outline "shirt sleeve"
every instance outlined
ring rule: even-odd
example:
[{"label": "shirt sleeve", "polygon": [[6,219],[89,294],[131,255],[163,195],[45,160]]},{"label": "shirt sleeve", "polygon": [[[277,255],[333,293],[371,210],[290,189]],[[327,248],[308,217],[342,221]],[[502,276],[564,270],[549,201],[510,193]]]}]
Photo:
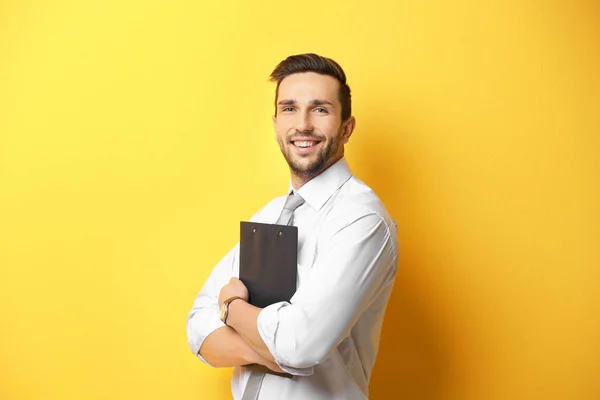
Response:
[{"label": "shirt sleeve", "polygon": [[197,355],[200,360],[207,364],[212,366],[198,353],[205,339],[214,331],[225,326],[220,318],[220,311],[218,305],[218,298],[221,288],[226,285],[236,270],[236,266],[239,266],[239,243],[237,243],[219,262],[213,269],[207,280],[199,293],[196,297],[187,319],[187,335],[189,347],[193,353]]},{"label": "shirt sleeve", "polygon": [[382,217],[373,212],[352,219],[347,216],[339,216],[328,223],[318,243],[318,254],[310,276],[298,290],[289,302],[281,302],[268,306],[260,312],[257,323],[260,335],[278,364],[288,371],[311,368],[325,360],[329,355],[349,334],[356,321],[375,299],[392,285],[397,271],[397,260],[395,235]]},{"label": "shirt sleeve", "polygon": [[[231,277],[239,277],[239,255],[240,249],[238,241],[233,248],[215,265],[211,273],[194,300],[193,305],[188,315],[186,323],[186,330],[189,348],[200,360],[208,365],[212,365],[205,360],[199,353],[202,344],[211,333],[220,328],[225,326],[220,318],[220,312],[218,304],[218,298],[221,290],[229,281]],[[249,220],[255,222],[266,222],[266,219],[270,218],[267,211],[272,208],[276,201],[273,201],[256,212]]]}]

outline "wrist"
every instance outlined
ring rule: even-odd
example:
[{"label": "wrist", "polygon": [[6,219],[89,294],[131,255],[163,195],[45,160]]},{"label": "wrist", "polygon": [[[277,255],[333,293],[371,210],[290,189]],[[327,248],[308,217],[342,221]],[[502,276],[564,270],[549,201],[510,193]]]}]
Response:
[{"label": "wrist", "polygon": [[234,329],[235,329],[233,325],[235,321],[235,317],[233,316],[237,315],[237,312],[240,304],[244,302],[243,298],[236,298],[230,302],[228,306],[228,312],[225,324]]},{"label": "wrist", "polygon": [[233,296],[223,301],[223,302],[220,306],[220,318],[223,323],[227,326],[231,326],[228,324],[230,309],[230,305],[236,300],[241,298],[237,296]]}]

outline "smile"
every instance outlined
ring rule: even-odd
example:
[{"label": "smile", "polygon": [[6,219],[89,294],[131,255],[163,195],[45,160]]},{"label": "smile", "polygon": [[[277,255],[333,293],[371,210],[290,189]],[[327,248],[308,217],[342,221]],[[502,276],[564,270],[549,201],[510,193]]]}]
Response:
[{"label": "smile", "polygon": [[312,141],[297,141],[295,142],[291,142],[297,147],[304,148],[308,148],[313,146],[319,143],[320,142]]}]

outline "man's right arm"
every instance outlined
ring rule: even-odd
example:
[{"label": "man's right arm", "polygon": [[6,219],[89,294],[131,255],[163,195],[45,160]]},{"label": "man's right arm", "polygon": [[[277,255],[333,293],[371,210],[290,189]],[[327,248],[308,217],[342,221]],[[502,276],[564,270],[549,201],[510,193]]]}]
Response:
[{"label": "man's right arm", "polygon": [[283,372],[276,364],[262,357],[249,346],[236,331],[229,327],[225,326],[214,331],[206,338],[200,349],[200,356],[210,365],[217,367],[233,367],[242,365],[257,364],[263,365],[274,371]]},{"label": "man's right arm", "polygon": [[219,262],[214,268],[195,299],[187,320],[187,337],[190,350],[206,364],[216,367],[229,367],[247,364],[253,354],[246,350],[245,343],[237,333],[223,323],[220,319],[220,311],[218,305],[218,297],[221,289],[234,274],[234,270],[239,254],[239,244],[235,245]]},{"label": "man's right arm", "polygon": [[214,367],[232,367],[251,364],[258,364],[263,365],[275,371],[280,371],[276,364],[263,358],[250,347],[236,331],[224,324],[220,319],[220,312],[218,304],[218,298],[221,288],[227,284],[232,276],[237,276],[239,255],[239,244],[236,244],[214,268],[195,300],[187,320],[187,333],[188,343],[192,352],[203,362]]}]

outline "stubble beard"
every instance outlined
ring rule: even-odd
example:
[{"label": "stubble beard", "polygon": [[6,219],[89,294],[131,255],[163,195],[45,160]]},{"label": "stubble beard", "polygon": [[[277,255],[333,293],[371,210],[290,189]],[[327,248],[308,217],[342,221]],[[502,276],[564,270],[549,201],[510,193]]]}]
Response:
[{"label": "stubble beard", "polygon": [[[320,173],[325,169],[330,166],[330,162],[336,153],[339,147],[339,136],[341,129],[341,127],[337,135],[327,142],[325,146],[314,156],[302,157],[306,158],[310,157],[315,159],[310,161],[308,165],[298,162],[300,158],[295,158],[291,152],[291,148],[282,143],[282,140],[278,138],[279,145],[282,153],[289,167],[292,174],[304,180],[308,181]],[[306,135],[307,139],[314,138],[323,141],[321,137],[310,135]]]}]

